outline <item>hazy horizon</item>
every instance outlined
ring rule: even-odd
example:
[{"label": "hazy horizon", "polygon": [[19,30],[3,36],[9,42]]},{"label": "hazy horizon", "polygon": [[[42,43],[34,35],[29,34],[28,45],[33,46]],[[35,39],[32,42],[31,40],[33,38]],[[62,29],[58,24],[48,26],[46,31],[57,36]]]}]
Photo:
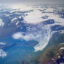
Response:
[{"label": "hazy horizon", "polygon": [[6,5],[19,4],[25,4],[32,5],[45,4],[64,4],[64,0],[0,0],[0,5]]}]

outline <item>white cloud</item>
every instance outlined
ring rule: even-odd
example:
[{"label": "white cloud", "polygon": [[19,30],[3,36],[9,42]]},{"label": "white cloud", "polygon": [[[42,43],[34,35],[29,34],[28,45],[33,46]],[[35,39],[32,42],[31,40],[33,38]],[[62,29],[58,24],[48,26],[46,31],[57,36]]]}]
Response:
[{"label": "white cloud", "polygon": [[4,26],[4,21],[3,23],[2,19],[0,19],[0,26],[4,27],[2,26]]},{"label": "white cloud", "polygon": [[42,19],[44,22],[49,19],[52,19],[56,22],[53,24],[56,24],[64,26],[64,19],[59,16],[58,14],[52,13],[44,13],[43,12],[42,17],[47,16],[49,17],[45,19]]},{"label": "white cloud", "polygon": [[35,9],[35,10],[31,12],[26,16],[24,18],[25,22],[28,23],[36,24],[42,22],[43,21],[41,17],[42,17],[42,14],[39,10]]},{"label": "white cloud", "polygon": [[46,14],[49,16],[48,19],[54,19],[55,23],[59,23],[57,24],[64,26],[64,21],[63,23],[64,19],[59,17],[60,16],[55,14],[51,13],[53,14]]},{"label": "white cloud", "polygon": [[16,17],[12,19],[11,22],[15,21],[16,20],[18,19]]},{"label": "white cloud", "polygon": [[44,11],[47,12],[54,12],[54,9],[52,8],[48,8]]},{"label": "white cloud", "polygon": [[[39,27],[43,29],[42,30],[38,32],[26,34],[24,36],[22,32],[18,32],[12,35],[14,36],[11,36],[15,39],[21,39],[19,40],[23,39],[27,41],[35,39],[33,40],[35,40],[39,42],[38,44],[34,46],[35,53],[36,51],[40,51],[44,49],[48,44],[49,40],[51,37],[54,32],[55,34],[55,32],[54,30],[51,34],[51,29],[50,28],[51,26],[60,25],[64,26],[64,21],[63,23],[64,19],[62,18],[60,18],[58,14],[52,13],[40,13],[42,12],[37,9],[34,9],[34,11],[29,13],[28,14],[28,15],[24,17],[25,23],[38,24]],[[45,22],[45,21],[49,19],[53,19],[55,22],[56,23],[45,25],[41,25],[37,23]],[[45,19],[41,17],[45,17],[43,16],[48,16],[48,18],[45,18]],[[53,8],[52,10],[50,9],[49,11],[53,11]],[[30,29],[30,28],[29,27],[29,29]],[[33,29],[33,31],[34,31],[34,30]]]},{"label": "white cloud", "polygon": [[[63,23],[64,19],[62,18],[60,18],[58,14],[53,13],[54,11],[55,13],[54,9],[55,10],[54,8],[49,8],[44,11],[47,12],[47,13],[43,13],[39,10],[34,8],[32,12],[28,13],[28,15],[24,17],[25,22],[24,20],[25,23],[37,24],[41,22],[45,21],[49,19],[54,19],[56,23],[57,21],[59,24],[59,21],[61,25],[64,25],[64,21]],[[48,16],[48,18],[45,18],[45,19],[41,17],[46,17],[44,16]],[[48,13],[49,12],[53,12],[52,13]]]},{"label": "white cloud", "polygon": [[6,57],[7,55],[7,54],[4,50],[0,49],[0,57]]},{"label": "white cloud", "polygon": [[62,50],[64,50],[64,47],[59,48]]},{"label": "white cloud", "polygon": [[13,36],[14,39],[21,39],[22,37],[22,36],[21,32],[17,32],[19,33],[15,33]]},{"label": "white cloud", "polygon": [[12,35],[14,36],[11,36],[15,39],[25,39],[26,41],[30,40],[35,39],[41,36],[40,34],[35,36],[34,35],[36,34],[29,34],[23,35],[23,33],[22,32],[18,32]]},{"label": "white cloud", "polygon": [[6,43],[2,42],[0,42],[0,45],[6,45]]},{"label": "white cloud", "polygon": [[[49,39],[50,39],[52,35],[50,29],[48,27],[47,30],[48,28],[47,33],[45,31],[45,36],[43,36],[39,37],[38,42],[40,43],[34,46],[35,52],[43,50],[48,44],[49,43]],[[41,35],[42,35],[42,34],[41,33]]]},{"label": "white cloud", "polygon": [[33,8],[30,6],[25,5],[21,4],[16,5],[18,4],[14,4],[7,6],[12,9],[18,9],[22,11],[32,10]]},{"label": "white cloud", "polygon": [[23,39],[27,41],[31,40],[35,40],[39,42],[38,44],[34,46],[34,50],[35,52],[40,50],[40,51],[44,49],[47,45],[51,36],[51,35],[50,31],[51,33],[50,29],[46,28],[48,29],[45,28],[44,30],[43,28],[44,32],[42,31],[37,32],[33,33],[30,33],[25,35],[24,36],[22,32],[18,32],[12,35],[13,38],[16,39],[21,39],[19,40]]}]

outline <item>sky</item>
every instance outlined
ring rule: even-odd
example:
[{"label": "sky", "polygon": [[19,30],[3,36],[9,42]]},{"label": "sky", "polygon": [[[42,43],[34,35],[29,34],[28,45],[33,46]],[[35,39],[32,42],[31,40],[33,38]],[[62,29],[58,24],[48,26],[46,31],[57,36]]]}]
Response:
[{"label": "sky", "polygon": [[0,4],[4,5],[5,4],[64,4],[64,0],[0,0]]}]

